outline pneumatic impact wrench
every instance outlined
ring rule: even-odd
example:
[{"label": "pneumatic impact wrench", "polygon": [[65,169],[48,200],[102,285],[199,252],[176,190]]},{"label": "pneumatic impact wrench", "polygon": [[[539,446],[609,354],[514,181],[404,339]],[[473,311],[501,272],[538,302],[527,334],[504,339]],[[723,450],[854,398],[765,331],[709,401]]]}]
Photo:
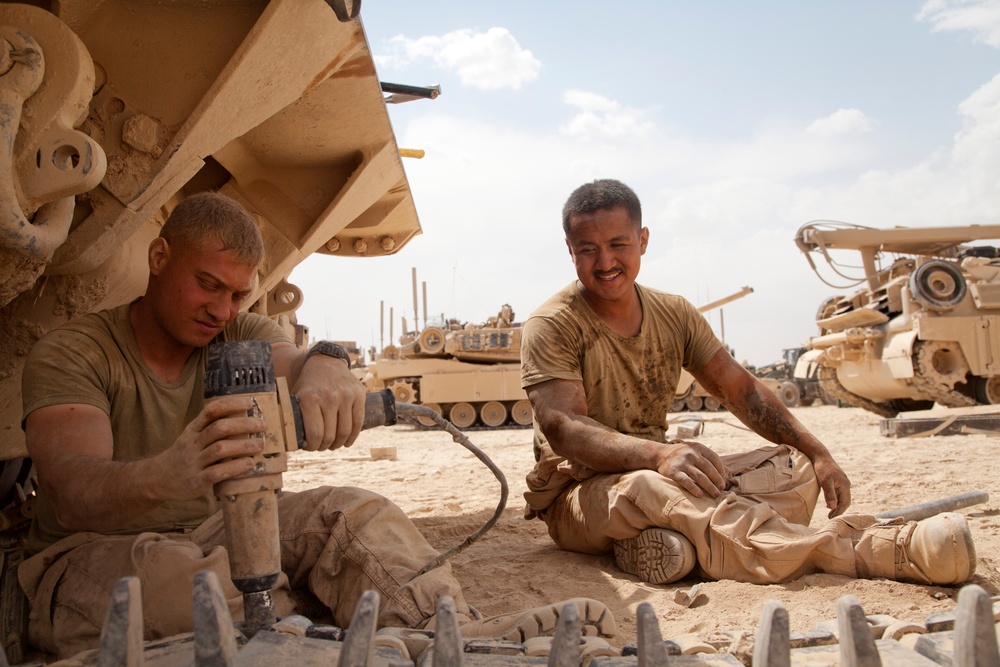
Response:
[{"label": "pneumatic impact wrench", "polygon": [[[232,581],[243,596],[245,621],[242,629],[248,637],[276,622],[272,588],[279,578],[281,564],[277,499],[282,485],[282,474],[287,468],[287,452],[300,448],[304,442],[304,432],[296,398],[290,394],[285,378],[275,376],[270,343],[258,341],[235,341],[213,344],[209,349],[204,384],[204,395],[207,401],[225,396],[244,395],[253,397],[253,406],[248,414],[265,420],[265,431],[248,435],[265,440],[263,450],[254,457],[254,468],[245,474],[215,484],[214,491],[222,506]],[[395,402],[390,390],[367,395],[363,428],[396,424]]]}]

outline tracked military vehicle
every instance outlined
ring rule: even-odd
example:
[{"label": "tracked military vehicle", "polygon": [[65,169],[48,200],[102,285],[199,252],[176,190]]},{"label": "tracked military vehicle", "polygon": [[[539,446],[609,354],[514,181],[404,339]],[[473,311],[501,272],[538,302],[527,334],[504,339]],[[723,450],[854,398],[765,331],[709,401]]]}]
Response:
[{"label": "tracked military vehicle", "polygon": [[[385,107],[386,102],[358,14],[358,0],[180,0],[152,2],[129,0],[44,0],[33,5],[0,3],[0,91],[5,149],[0,157],[0,194],[5,204],[0,224],[0,325],[5,348],[0,360],[0,455],[1,665],[51,658],[28,654],[18,623],[24,619],[16,578],[21,530],[31,511],[31,476],[20,426],[20,377],[24,356],[33,341],[68,319],[126,301],[141,293],[146,279],[146,248],[177,201],[198,191],[219,190],[239,200],[260,219],[268,257],[249,302],[254,310],[278,320],[302,341],[306,335],[293,316],[304,295],[287,280],[293,268],[312,252],[351,258],[397,253],[421,229]],[[232,622],[217,583],[202,576],[193,592],[196,632],[154,642],[143,642],[142,607],[135,581],[121,580],[111,596],[100,648],[65,664],[88,665],[218,665],[333,664],[352,665],[462,664],[464,652],[480,652],[464,664],[526,662],[524,644],[462,641],[449,621],[449,600],[439,600],[439,628],[374,638],[378,596],[366,594],[347,632],[299,617],[283,619],[283,627],[246,638]],[[594,656],[594,645],[581,637],[581,619],[567,606],[552,646],[552,664],[577,664]],[[667,664],[666,651],[650,610],[642,607],[640,644],[630,653],[597,647],[616,664]],[[398,100],[433,93],[392,85]]]},{"label": "tracked military vehicle", "polygon": [[[444,416],[460,429],[474,427],[497,428],[505,426],[528,427],[532,425],[532,410],[526,394],[520,385],[520,324],[514,321],[514,310],[506,303],[495,316],[482,323],[462,323],[452,320],[401,335],[398,346],[388,345],[370,366],[365,381],[371,391],[389,387],[398,401],[423,405]],[[419,422],[427,426],[434,425],[425,419]]]},{"label": "tracked military vehicle", "polygon": [[[682,369],[679,378],[671,411],[678,412],[685,410],[692,411],[717,411],[723,408],[721,401],[707,392],[694,378],[690,373]],[[745,286],[736,292],[698,307],[698,311],[703,314],[753,293],[753,287]]]},{"label": "tracked military vehicle", "polygon": [[[936,403],[949,408],[1000,403],[1000,254],[996,246],[972,242],[1000,239],[1000,225],[879,229],[818,220],[798,229],[795,242],[817,275],[831,286],[818,267],[817,259],[824,261],[841,282],[839,289],[858,287],[855,291],[823,300],[815,318],[820,334],[810,339],[807,347],[822,353],[818,356],[820,384],[829,396],[889,418],[902,411],[925,409]],[[849,264],[842,258],[846,250],[853,255]],[[860,267],[860,272],[847,270],[845,266]]]},{"label": "tracked military vehicle", "polygon": [[280,322],[301,341],[306,333],[294,320],[304,296],[287,278],[296,265],[313,253],[360,259],[398,253],[421,229],[387,112],[386,93],[433,97],[435,90],[380,85],[355,0],[250,0],[243,2],[88,0],[28,4],[0,3],[0,89],[3,148],[0,155],[0,335],[4,347],[0,359],[0,526],[3,530],[3,587],[0,596],[4,651],[12,663],[24,656],[23,636],[10,631],[10,620],[23,612],[14,573],[20,558],[18,532],[31,512],[32,477],[21,428],[21,371],[27,350],[42,334],[74,317],[125,302],[143,293],[147,275],[147,247],[178,200],[199,191],[218,190],[242,202],[260,221],[268,260],[248,301],[253,309]]}]

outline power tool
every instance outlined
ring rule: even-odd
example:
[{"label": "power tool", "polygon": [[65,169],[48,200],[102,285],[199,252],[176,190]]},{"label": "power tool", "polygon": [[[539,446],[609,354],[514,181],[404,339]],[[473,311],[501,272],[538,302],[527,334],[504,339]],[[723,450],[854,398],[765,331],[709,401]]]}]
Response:
[{"label": "power tool", "polygon": [[[214,493],[222,504],[232,581],[243,596],[245,618],[242,631],[249,637],[276,622],[272,589],[280,574],[280,553],[277,497],[282,485],[282,474],[287,468],[287,452],[300,448],[304,442],[304,431],[296,397],[291,394],[284,377],[276,377],[270,344],[262,341],[235,341],[212,344],[209,348],[204,384],[204,395],[207,401],[233,395],[247,395],[253,397],[253,405],[247,415],[264,418],[265,431],[248,435],[265,440],[263,450],[254,457],[255,465],[249,473],[214,484]],[[363,429],[396,423],[395,401],[391,391],[387,389],[366,396]]]}]

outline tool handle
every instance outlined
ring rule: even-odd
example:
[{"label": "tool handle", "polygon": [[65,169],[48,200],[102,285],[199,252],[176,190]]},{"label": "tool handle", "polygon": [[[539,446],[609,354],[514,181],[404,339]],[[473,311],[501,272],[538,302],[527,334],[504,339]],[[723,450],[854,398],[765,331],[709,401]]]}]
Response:
[{"label": "tool handle", "polygon": [[[393,425],[397,423],[396,405],[394,395],[390,389],[384,389],[378,392],[366,394],[364,418],[362,430],[380,426]],[[303,449],[305,445],[305,432],[300,408],[297,396],[291,395],[291,403],[295,426],[297,449]]]},{"label": "tool handle", "polygon": [[365,412],[362,430],[380,426],[393,425],[397,423],[396,402],[391,389],[384,389],[378,392],[366,394],[365,405]]}]

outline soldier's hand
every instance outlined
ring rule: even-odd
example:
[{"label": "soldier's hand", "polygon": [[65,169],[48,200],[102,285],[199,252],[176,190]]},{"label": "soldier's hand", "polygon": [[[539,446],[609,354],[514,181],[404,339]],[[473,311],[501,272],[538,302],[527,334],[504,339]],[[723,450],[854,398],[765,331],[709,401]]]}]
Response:
[{"label": "soldier's hand", "polygon": [[657,472],[679,484],[696,497],[703,497],[706,493],[713,498],[719,497],[726,487],[726,469],[719,456],[711,449],[698,442],[681,441],[661,445],[662,451],[657,460]]},{"label": "soldier's hand", "polygon": [[352,445],[360,432],[364,419],[365,396],[364,385],[352,374],[343,360],[322,355],[313,355],[306,361],[291,392],[297,396],[302,416],[306,439],[305,449],[313,451],[333,449]]},{"label": "soldier's hand", "polygon": [[829,519],[843,514],[851,504],[851,483],[846,474],[834,460],[831,456],[816,456],[812,462],[817,479],[823,492],[827,508],[830,510],[828,514]]},{"label": "soldier's hand", "polygon": [[157,469],[163,474],[152,482],[163,487],[165,497],[180,500],[194,499],[207,492],[215,483],[250,471],[254,464],[252,457],[262,451],[265,440],[248,436],[266,429],[263,418],[247,416],[254,402],[250,396],[227,396],[210,401],[188,425],[170,448],[160,454]]}]

